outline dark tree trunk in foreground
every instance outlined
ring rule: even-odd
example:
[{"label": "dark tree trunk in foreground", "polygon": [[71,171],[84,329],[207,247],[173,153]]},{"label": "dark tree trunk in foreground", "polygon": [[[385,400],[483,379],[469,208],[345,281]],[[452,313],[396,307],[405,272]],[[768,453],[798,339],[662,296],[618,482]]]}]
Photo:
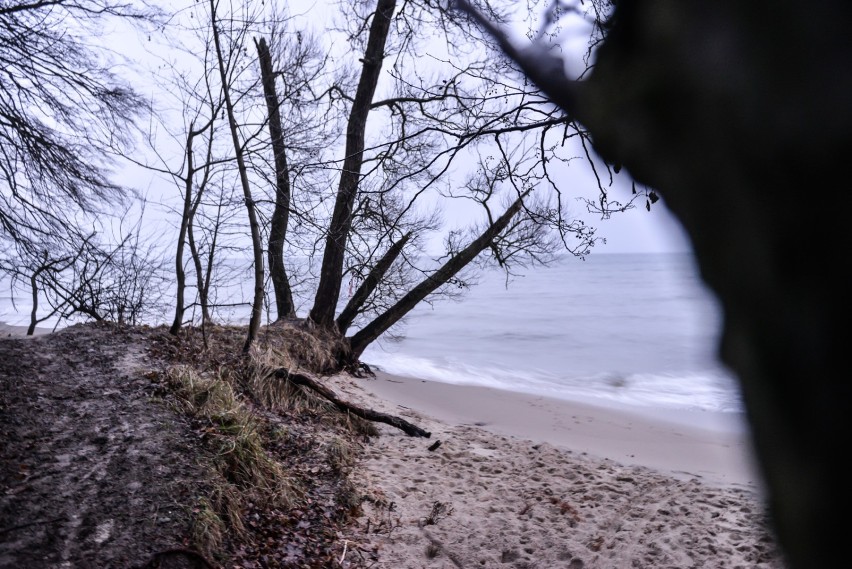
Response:
[{"label": "dark tree trunk in foreground", "polygon": [[210,0],[212,30],[223,93],[234,150],[238,166],[240,180],[243,191],[249,222],[253,250],[254,270],[254,295],[246,340],[242,351],[247,353],[258,333],[262,314],[264,268],[260,229],[255,206],[250,187],[242,146],[239,139],[238,128],[231,96],[220,39],[215,0]]},{"label": "dark tree trunk in foreground", "polygon": [[491,245],[496,237],[508,226],[512,219],[522,208],[524,199],[531,190],[527,190],[497,219],[476,239],[465,248],[453,256],[440,268],[407,293],[394,305],[363,328],[349,339],[352,360],[357,360],[369,344],[375,340],[403,317],[428,295],[447,282],[484,250]]},{"label": "dark tree trunk in foreground", "polygon": [[363,67],[353,104],[350,113],[347,128],[345,157],[340,178],[336,202],[326,241],[320,278],[310,318],[321,327],[331,329],[334,325],[334,316],[340,292],[345,252],[352,221],[352,211],[358,190],[363,159],[365,139],[365,131],[370,108],[380,75],[384,56],[384,50],[397,0],[379,0],[372,21],[366,49],[363,59]]},{"label": "dark tree trunk in foreground", "polygon": [[288,225],[290,202],[290,189],[289,172],[278,98],[270,52],[265,37],[255,42],[258,53],[262,82],[266,103],[271,144],[274,156],[276,188],[274,209],[270,222],[268,245],[268,253],[269,271],[274,290],[278,320],[295,317],[295,310],[291,290],[284,262],[283,252]]},{"label": "dark tree trunk in foreground", "polygon": [[852,5],[846,0],[823,0],[815,2],[682,2],[675,0],[636,0],[618,3],[589,81],[573,84],[534,69],[536,62],[518,60],[554,101],[590,129],[597,152],[612,163],[622,164],[636,180],[658,190],[689,233],[703,278],[719,297],[725,313],[720,355],[738,376],[759,463],[767,486],[773,524],[790,566],[797,569],[838,567],[847,564],[852,488],[849,483],[846,449],[837,446],[852,432],[852,384],[844,374],[849,365],[848,327],[852,316],[849,303],[852,239],[847,212],[848,184],[837,183],[838,170],[848,163],[848,149],[852,144],[852,37],[849,33]]}]

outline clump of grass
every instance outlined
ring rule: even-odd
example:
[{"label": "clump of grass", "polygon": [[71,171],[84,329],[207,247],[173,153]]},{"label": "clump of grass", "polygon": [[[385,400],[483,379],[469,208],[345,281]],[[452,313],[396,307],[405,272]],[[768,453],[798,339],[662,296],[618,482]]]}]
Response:
[{"label": "clump of grass", "polygon": [[334,406],[327,400],[275,376],[275,372],[280,369],[293,370],[297,369],[292,363],[290,355],[275,348],[267,346],[253,346],[249,354],[249,364],[246,369],[245,385],[252,396],[266,407],[273,410],[285,410],[295,414],[306,413],[317,415],[326,415],[335,411]]},{"label": "clump of grass", "polygon": [[227,520],[227,527],[238,535],[245,535],[245,529],[241,513],[244,507],[245,497],[238,487],[233,484],[228,482],[220,475],[215,477],[216,481],[211,492],[210,502],[213,507],[213,511],[217,512],[219,516]]},{"label": "clump of grass", "polygon": [[328,400],[302,387],[293,385],[275,375],[276,370],[284,369],[289,371],[306,370],[317,373],[337,365],[334,351],[335,347],[334,339],[322,338],[300,327],[287,324],[276,324],[269,327],[273,331],[263,336],[261,341],[251,348],[245,372],[244,384],[251,396],[268,408],[274,410],[285,410],[293,414],[308,414],[332,424],[341,425],[353,433],[366,436],[374,436],[379,433],[372,423],[361,418],[342,413]]},{"label": "clump of grass", "polygon": [[427,546],[425,552],[427,559],[433,559],[439,556],[441,552],[441,548],[436,544],[430,542]]},{"label": "clump of grass", "polygon": [[301,494],[299,487],[281,465],[266,452],[258,423],[227,381],[219,374],[201,374],[187,366],[174,366],[166,374],[176,396],[176,405],[181,411],[197,420],[208,446],[213,452],[212,462],[214,470],[212,495],[201,502],[196,512],[193,536],[204,551],[212,551],[221,544],[224,520],[229,529],[239,534],[245,532],[240,513],[249,501],[262,501],[284,509],[294,508]]},{"label": "clump of grass", "polygon": [[280,322],[269,325],[260,333],[258,344],[276,353],[280,366],[290,369],[303,369],[319,374],[333,372],[339,370],[339,355],[346,349],[342,338],[324,330],[314,328],[305,321],[294,321],[292,322]]},{"label": "clump of grass", "polygon": [[428,516],[422,520],[422,525],[436,525],[440,520],[452,515],[454,510],[451,504],[438,501],[435,501]]},{"label": "clump of grass", "polygon": [[281,464],[270,457],[264,449],[262,439],[254,423],[239,423],[232,427],[233,431],[217,438],[218,447],[214,462],[222,476],[229,482],[247,492],[258,494],[266,500],[271,500],[273,504],[288,509],[294,506],[298,499],[299,492],[291,477],[286,473]]},{"label": "clump of grass", "polygon": [[326,449],[328,462],[334,472],[341,472],[354,464],[355,456],[355,450],[351,442],[335,436],[328,444]]},{"label": "clump of grass", "polygon": [[227,382],[215,377],[203,376],[188,366],[174,366],[168,370],[166,375],[170,385],[175,389],[179,411],[191,416],[214,417],[226,422],[230,415],[235,420],[241,406],[231,386]]},{"label": "clump of grass", "polygon": [[220,549],[224,534],[227,528],[225,523],[215,509],[208,498],[204,497],[198,499],[197,505],[193,510],[193,520],[191,534],[191,539],[193,543],[200,551],[206,555],[211,555]]}]

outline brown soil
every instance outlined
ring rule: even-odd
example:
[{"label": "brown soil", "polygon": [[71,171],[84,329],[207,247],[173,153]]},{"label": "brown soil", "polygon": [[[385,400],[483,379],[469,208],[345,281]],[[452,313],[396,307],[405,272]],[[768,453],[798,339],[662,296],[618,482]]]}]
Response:
[{"label": "brown soil", "polygon": [[[200,498],[209,496],[212,484],[210,434],[216,427],[178,413],[167,391],[163,371],[184,348],[161,330],[89,324],[34,338],[0,338],[0,568],[31,569],[47,568],[262,567],[331,567],[329,560],[341,558],[341,531],[354,511],[345,469],[329,467],[323,435],[346,436],[334,421],[270,412],[261,408],[251,411],[271,430],[280,426],[289,433],[286,443],[271,441],[269,453],[287,467],[300,487],[300,505],[281,512],[264,503],[246,503],[240,513],[246,528],[237,533],[228,527],[219,549],[200,555],[191,535]],[[350,547],[343,567],[360,567],[363,554]]]},{"label": "brown soil", "polygon": [[144,334],[139,331],[91,325],[79,326],[37,338],[0,340],[0,567],[19,568],[62,567],[131,567],[144,565],[156,552],[183,547],[191,523],[184,507],[197,490],[202,479],[197,457],[199,451],[189,428],[164,405],[152,399],[151,382],[143,376],[152,363],[146,358]]}]

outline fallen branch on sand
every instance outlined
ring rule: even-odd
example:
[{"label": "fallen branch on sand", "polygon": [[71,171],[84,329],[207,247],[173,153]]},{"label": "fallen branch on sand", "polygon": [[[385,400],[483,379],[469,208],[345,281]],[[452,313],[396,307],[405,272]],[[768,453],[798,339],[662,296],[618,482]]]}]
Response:
[{"label": "fallen branch on sand", "polygon": [[283,368],[279,368],[272,374],[275,378],[285,380],[295,385],[306,387],[330,401],[340,410],[370,421],[384,423],[400,429],[410,436],[430,438],[431,433],[399,417],[376,411],[359,407],[342,400],[330,389],[315,379],[303,373],[295,373]]}]

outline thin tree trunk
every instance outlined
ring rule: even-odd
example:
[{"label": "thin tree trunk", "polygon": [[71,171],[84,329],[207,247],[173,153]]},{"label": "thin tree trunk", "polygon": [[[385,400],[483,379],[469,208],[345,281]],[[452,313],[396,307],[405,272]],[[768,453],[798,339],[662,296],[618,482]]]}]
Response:
[{"label": "thin tree trunk", "polygon": [[276,180],[276,189],[275,206],[270,222],[270,230],[268,242],[268,258],[270,277],[272,281],[275,295],[277,316],[278,320],[295,317],[295,309],[284,260],[283,252],[288,225],[291,189],[279,104],[270,52],[265,37],[255,41],[261,70],[261,78],[267,107],[270,136],[274,157]]},{"label": "thin tree trunk", "polygon": [[43,268],[39,268],[31,275],[30,279],[32,298],[32,308],[31,312],[30,323],[27,330],[26,335],[30,336],[34,334],[36,326],[38,322],[37,316],[38,306],[38,284],[37,279]]},{"label": "thin tree trunk", "polygon": [[352,361],[358,359],[367,346],[398,321],[427,296],[450,279],[493,242],[496,237],[507,227],[513,217],[520,211],[524,199],[530,190],[527,190],[496,220],[476,239],[464,249],[448,260],[445,264],[402,297],[397,303],[358,332],[349,339]]},{"label": "thin tree trunk", "polygon": [[185,308],[185,289],[186,281],[183,263],[184,252],[187,233],[192,206],[192,185],[194,174],[193,141],[195,135],[194,128],[194,123],[190,123],[187,137],[185,150],[187,169],[184,191],[184,201],[175,257],[176,293],[175,314],[174,319],[169,331],[173,336],[178,333],[182,325]]},{"label": "thin tree trunk", "polygon": [[194,216],[190,220],[187,230],[187,238],[193,263],[195,268],[196,276],[196,283],[202,315],[202,326],[210,319],[207,291],[205,288],[205,275],[199,252],[195,241],[194,232]]},{"label": "thin tree trunk", "polygon": [[247,336],[243,348],[243,353],[248,352],[257,335],[262,315],[264,264],[259,225],[248,179],[246,166],[239,137],[236,119],[230,93],[220,41],[220,37],[216,15],[215,0],[210,0],[211,15],[213,36],[216,52],[219,71],[228,119],[230,129],[248,216],[253,249],[254,267],[254,296]]},{"label": "thin tree trunk", "polygon": [[337,319],[337,327],[341,334],[345,334],[358,312],[377,286],[399,255],[413,233],[409,232],[391,246],[385,254],[375,265],[361,284]]},{"label": "thin tree trunk", "polygon": [[360,79],[348,120],[345,157],[341,174],[335,206],[326,241],[319,283],[310,317],[319,326],[329,329],[334,325],[334,313],[339,298],[346,245],[352,222],[351,216],[357,193],[363,161],[366,125],[372,101],[380,75],[384,54],[384,50],[397,0],[379,0],[372,21]]},{"label": "thin tree trunk", "polygon": [[[210,178],[213,144],[213,118],[208,124],[211,131],[208,141],[204,173],[190,211],[187,228],[187,239],[196,274],[196,283],[202,314],[202,331],[210,319],[209,306],[209,296],[210,276],[212,272],[213,261],[221,214],[221,199],[217,211],[217,217],[214,225],[206,274],[204,271],[194,234],[194,225],[195,217]],[[215,118],[220,106],[216,106],[212,110],[211,116]]]}]

